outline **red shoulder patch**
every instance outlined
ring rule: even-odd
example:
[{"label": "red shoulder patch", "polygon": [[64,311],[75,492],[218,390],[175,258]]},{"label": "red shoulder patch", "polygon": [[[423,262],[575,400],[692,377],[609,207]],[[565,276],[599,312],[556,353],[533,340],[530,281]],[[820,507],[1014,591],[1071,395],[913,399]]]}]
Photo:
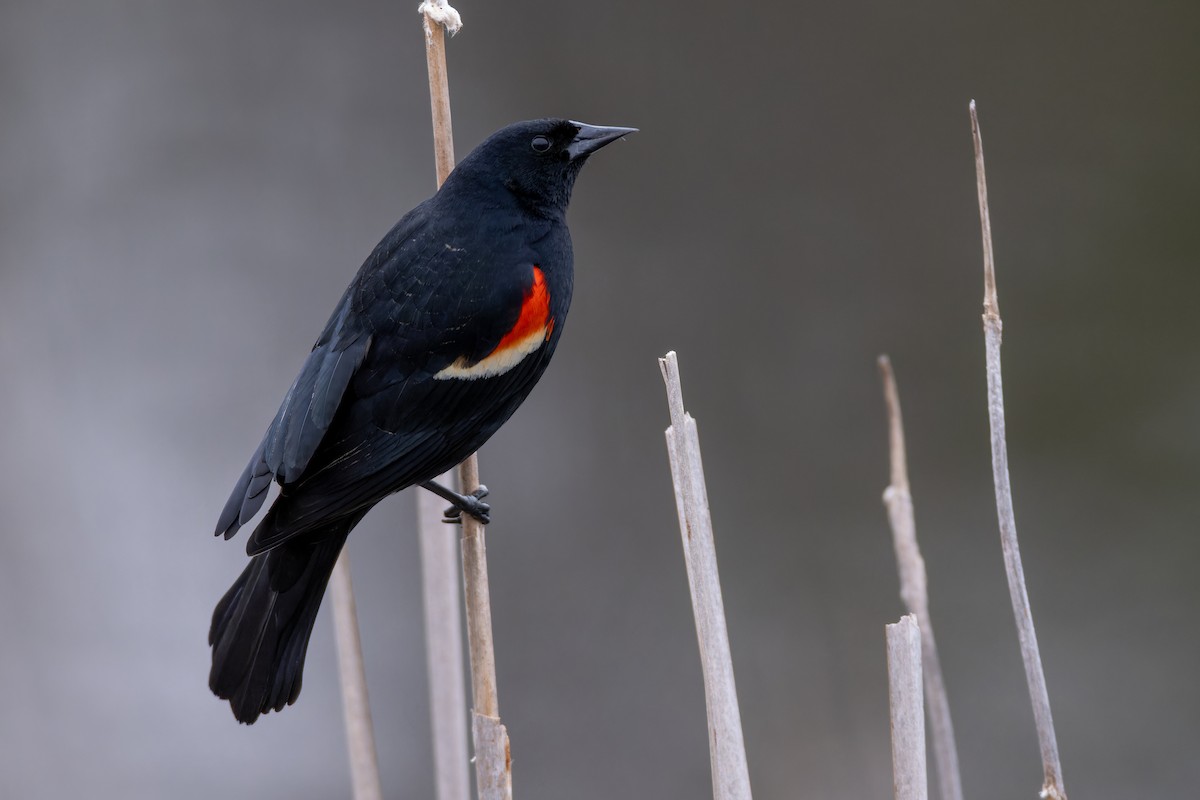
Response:
[{"label": "red shoulder patch", "polygon": [[538,334],[545,328],[545,338],[548,339],[552,330],[553,322],[550,318],[550,297],[543,272],[539,267],[533,266],[533,282],[525,294],[520,313],[516,322],[510,331],[504,335],[489,356],[500,354],[507,350],[524,344],[531,335]]},{"label": "red shoulder patch", "polygon": [[524,294],[517,320],[489,354],[477,362],[472,363],[461,357],[435,374],[433,378],[441,380],[453,379],[472,380],[499,375],[511,369],[549,340],[554,326],[554,320],[550,315],[550,297],[544,274],[536,264],[533,268],[533,281]]}]

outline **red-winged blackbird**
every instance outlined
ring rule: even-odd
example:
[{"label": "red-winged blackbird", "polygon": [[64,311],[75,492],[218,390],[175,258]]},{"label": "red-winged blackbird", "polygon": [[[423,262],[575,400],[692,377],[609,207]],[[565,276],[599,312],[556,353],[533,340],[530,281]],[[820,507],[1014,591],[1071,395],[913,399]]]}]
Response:
[{"label": "red-winged blackbird", "polygon": [[208,639],[212,649],[211,691],[230,702],[235,717],[245,724],[297,700],[307,645],[331,571],[350,530],[385,496],[419,483],[455,504],[448,516],[466,513],[487,522],[489,508],[478,495],[460,496],[431,481],[479,448],[512,415],[542,375],[562,333],[572,293],[574,256],[564,216],[577,174],[590,153],[636,129],[598,126],[553,119],[518,123],[496,132],[461,162],[436,194],[402,217],[368,257],[331,316],[221,514],[216,533],[229,538],[259,511],[274,480],[281,492],[247,542],[251,562],[216,607]]}]

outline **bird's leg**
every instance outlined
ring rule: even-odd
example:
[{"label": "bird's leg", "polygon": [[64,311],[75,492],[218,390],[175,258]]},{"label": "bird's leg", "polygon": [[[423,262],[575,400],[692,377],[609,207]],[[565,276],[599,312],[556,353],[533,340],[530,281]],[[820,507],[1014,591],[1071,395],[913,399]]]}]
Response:
[{"label": "bird's leg", "polygon": [[490,521],[490,505],[481,501],[489,492],[487,487],[482,485],[469,495],[462,495],[443,486],[434,481],[430,480],[419,485],[453,504],[444,513],[444,522],[453,523],[461,523],[461,514],[465,512],[486,526]]}]

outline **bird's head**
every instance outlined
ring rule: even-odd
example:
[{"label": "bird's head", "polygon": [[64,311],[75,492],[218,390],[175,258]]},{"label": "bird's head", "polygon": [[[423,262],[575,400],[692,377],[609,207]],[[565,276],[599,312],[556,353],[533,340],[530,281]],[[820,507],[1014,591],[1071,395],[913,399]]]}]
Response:
[{"label": "bird's head", "polygon": [[637,130],[636,128],[594,126],[579,122],[560,119],[544,119],[515,123],[494,133],[466,157],[455,170],[456,183],[467,180],[490,191],[501,186],[516,195],[524,204],[537,208],[565,210],[577,174],[590,155],[605,145]]}]

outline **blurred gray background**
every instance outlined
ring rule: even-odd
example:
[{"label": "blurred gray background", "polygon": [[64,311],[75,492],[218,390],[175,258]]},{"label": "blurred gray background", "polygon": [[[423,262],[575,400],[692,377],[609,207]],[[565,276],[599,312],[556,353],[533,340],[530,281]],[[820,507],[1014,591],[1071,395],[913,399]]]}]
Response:
[{"label": "blurred gray background", "polygon": [[[501,706],[514,742],[516,792],[523,798],[700,798],[710,794],[704,700],[662,434],[668,419],[656,357],[678,349],[688,406],[700,422],[753,783],[760,798],[887,798],[891,793],[883,625],[902,614],[881,492],[886,482],[885,424],[874,358],[890,352],[901,381],[918,522],[969,797],[1034,797],[1041,771],[996,533],[985,408],[979,236],[966,102],[978,98],[987,152],[1005,339],[1010,454],[1023,553],[1071,797],[1194,797],[1200,782],[1200,595],[1194,575],[1200,555],[1200,353],[1196,352],[1199,7],[1180,2],[758,4],[460,2],[466,25],[448,52],[459,156],[504,123],[549,114],[643,129],[595,157],[579,181],[572,210],[578,286],[566,337],[541,387],[481,455],[496,514],[489,532]],[[245,728],[206,689],[210,609],[242,568],[244,537],[227,544],[210,536],[218,511],[337,297],[381,234],[434,186],[424,55],[415,3],[10,1],[0,3],[0,543],[0,797],[349,798],[330,621],[321,612],[299,704]],[[411,498],[406,492],[375,510],[350,539],[385,788],[394,799],[432,796],[419,575]]]}]

